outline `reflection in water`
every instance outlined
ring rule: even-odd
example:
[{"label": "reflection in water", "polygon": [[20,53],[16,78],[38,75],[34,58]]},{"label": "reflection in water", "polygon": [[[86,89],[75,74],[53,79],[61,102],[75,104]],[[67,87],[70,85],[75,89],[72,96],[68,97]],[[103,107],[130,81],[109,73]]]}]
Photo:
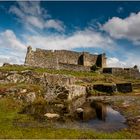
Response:
[{"label": "reflection in water", "polygon": [[[101,121],[101,116],[100,117],[100,118],[92,119],[88,121],[80,121],[68,123],[63,124],[59,125],[61,124],[56,124],[56,126],[60,128],[61,127],[65,128],[78,129],[93,129],[99,131],[111,132],[115,131],[120,130],[127,127],[127,125],[123,123],[127,120],[120,114],[120,113],[112,109],[110,106],[106,105],[102,108],[102,110],[103,108],[102,113],[100,112],[102,111],[98,111],[102,114],[99,114],[104,116],[103,117],[103,121],[102,119]],[[100,110],[101,108],[99,109]]]},{"label": "reflection in water", "polygon": [[110,106],[106,106],[106,116],[105,121],[102,121],[98,119],[89,120],[89,121],[82,124],[82,125],[86,125],[87,127],[92,128],[99,131],[103,131],[110,132],[119,130],[127,127],[127,125],[123,123],[127,120],[117,111],[113,110]]},{"label": "reflection in water", "polygon": [[126,120],[119,112],[114,110],[109,106],[105,107],[107,108],[107,111],[106,122],[117,122],[124,123]]}]

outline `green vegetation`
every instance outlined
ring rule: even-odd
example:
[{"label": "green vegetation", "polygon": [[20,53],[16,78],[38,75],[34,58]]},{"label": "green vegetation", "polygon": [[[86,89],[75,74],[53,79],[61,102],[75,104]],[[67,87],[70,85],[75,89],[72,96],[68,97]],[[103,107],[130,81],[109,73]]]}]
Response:
[{"label": "green vegetation", "polygon": [[100,69],[101,68],[96,66],[98,65],[94,64],[91,68],[92,71],[96,71]]},{"label": "green vegetation", "polygon": [[95,139],[101,138],[99,139],[108,138],[106,139],[113,138],[117,138],[121,139],[124,138],[128,139],[133,138],[139,138],[134,134],[133,134],[127,130],[123,130],[118,132],[113,133],[109,133],[97,132],[91,130],[87,130],[69,129],[62,129],[50,127],[44,127],[42,123],[35,121],[31,116],[20,114],[18,114],[22,105],[20,102],[9,98],[2,98],[4,99],[0,99],[0,138],[4,139],[5,138],[14,138],[12,139],[20,138],[25,138],[23,139],[32,138],[53,138],[53,139],[57,138],[61,139],[62,138],[73,138],[78,139],[82,138],[86,139],[86,138],[90,139],[97,138]]},{"label": "green vegetation", "polygon": [[8,66],[0,67],[0,71],[16,71],[20,72],[26,70],[31,70],[35,72],[41,73],[45,72],[53,74],[59,74],[70,75],[78,77],[83,77],[92,76],[96,76],[99,74],[95,72],[79,72],[75,71],[61,70],[50,69],[44,68],[29,67],[25,66],[13,65],[10,66]]},{"label": "green vegetation", "polygon": [[0,90],[5,89],[14,88],[19,89],[23,88],[21,89],[27,89],[29,91],[35,91],[33,92],[40,91],[41,92],[42,91],[42,87],[40,85],[32,84],[20,83],[16,84],[18,83],[12,83],[4,84],[0,83]]},{"label": "green vegetation", "polygon": [[47,73],[54,74],[59,74],[73,76],[80,78],[89,78],[91,82],[92,81],[95,82],[97,81],[101,83],[105,82],[108,83],[117,82],[124,81],[128,81],[122,77],[118,77],[108,74],[101,74],[97,71],[87,72],[74,71],[64,70],[59,70],[51,69],[43,68],[31,67],[20,65],[9,65],[11,66],[6,66],[0,67],[0,71],[5,71],[3,72],[10,71],[15,71],[19,72],[27,70],[32,70],[30,71],[36,72],[41,74],[45,72]]}]

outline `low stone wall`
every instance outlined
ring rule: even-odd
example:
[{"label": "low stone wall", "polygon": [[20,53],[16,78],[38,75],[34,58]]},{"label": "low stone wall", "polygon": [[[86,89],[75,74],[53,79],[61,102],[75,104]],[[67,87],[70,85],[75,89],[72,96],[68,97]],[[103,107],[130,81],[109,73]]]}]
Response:
[{"label": "low stone wall", "polygon": [[138,79],[140,78],[140,73],[138,69],[130,68],[103,68],[102,72],[105,73],[112,74],[118,76],[119,75],[123,75],[124,77],[128,77]]},{"label": "low stone wall", "polygon": [[115,74],[116,73],[117,74],[122,72],[123,70],[123,68],[103,68],[103,73]]},{"label": "low stone wall", "polygon": [[94,85],[93,88],[95,90],[101,91],[102,92],[111,93],[116,92],[116,85],[108,85],[100,84],[96,84],[98,85]]},{"label": "low stone wall", "polygon": [[91,85],[87,87],[87,93],[90,93],[88,94],[92,93],[92,91],[96,90],[101,92],[112,93],[117,91],[116,87],[117,86],[112,84],[112,85],[98,84],[94,84],[96,85]]},{"label": "low stone wall", "polygon": [[88,66],[79,65],[69,64],[59,63],[58,68],[59,69],[66,70],[79,71],[91,71],[91,68]]},{"label": "low stone wall", "polygon": [[130,83],[118,83],[120,84],[116,84],[116,85],[118,92],[126,93],[131,92],[132,92],[132,84]]},{"label": "low stone wall", "polygon": [[120,92],[125,93],[132,92],[133,88],[132,89],[132,84],[130,83],[118,83],[116,84],[109,84],[111,85],[104,84],[100,84],[92,85],[88,87],[87,88],[87,93],[89,93],[93,90],[97,90],[98,91],[107,93],[112,94],[110,93]]}]

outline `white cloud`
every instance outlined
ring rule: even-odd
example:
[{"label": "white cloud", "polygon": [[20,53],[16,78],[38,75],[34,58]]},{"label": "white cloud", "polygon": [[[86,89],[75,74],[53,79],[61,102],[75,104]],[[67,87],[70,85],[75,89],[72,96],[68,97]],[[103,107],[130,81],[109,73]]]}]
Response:
[{"label": "white cloud", "polygon": [[59,31],[65,32],[64,31],[64,27],[63,22],[59,21],[61,20],[55,20],[51,19],[47,21],[46,20],[45,27],[48,28],[53,28]]},{"label": "white cloud", "polygon": [[66,49],[83,48],[93,48],[91,47],[100,48],[112,48],[115,44],[109,37],[105,36],[100,33],[97,32],[93,30],[87,29],[86,29],[82,31],[77,31],[73,33],[74,34],[68,36],[64,35],[57,34],[53,35],[45,36],[38,35],[34,36],[27,36],[26,39],[29,44],[35,48],[51,49],[55,50],[56,49]]},{"label": "white cloud", "polygon": [[0,55],[0,66],[1,66],[5,63],[17,64],[21,64],[23,62],[17,57],[15,57],[7,55]]},{"label": "white cloud", "polygon": [[21,1],[17,2],[18,4],[18,6],[11,6],[11,7],[9,11],[14,14],[18,17],[18,21],[20,21],[24,26],[25,24],[25,27],[31,31],[34,29],[32,28],[44,29],[48,29],[52,28],[60,32],[64,32],[65,27],[62,21],[56,19],[52,19],[50,15],[48,14],[47,10],[46,10],[40,6],[40,2],[36,1],[35,2],[31,1]]},{"label": "white cloud", "polygon": [[126,67],[127,65],[124,61],[120,61],[118,58],[114,57],[109,57],[111,58],[107,58],[107,66],[110,67]]},{"label": "white cloud", "polygon": [[26,47],[21,41],[21,40],[18,39],[12,30],[7,30],[3,32],[0,32],[0,65],[1,65],[6,62],[11,63],[23,63],[24,57],[25,57]]},{"label": "white cloud", "polygon": [[5,31],[0,33],[0,48],[6,48],[4,49],[8,48],[15,49],[19,51],[22,50],[22,51],[26,49],[25,45],[21,43],[21,42],[16,36],[12,30],[7,30]]},{"label": "white cloud", "polygon": [[140,23],[140,13],[139,11],[136,15],[135,13],[130,14],[130,16],[126,18],[122,19],[118,17],[114,17],[107,22],[102,26],[102,29],[109,33],[110,35],[111,36],[117,39],[127,39],[133,41],[133,43],[140,43],[140,27],[139,29]]}]

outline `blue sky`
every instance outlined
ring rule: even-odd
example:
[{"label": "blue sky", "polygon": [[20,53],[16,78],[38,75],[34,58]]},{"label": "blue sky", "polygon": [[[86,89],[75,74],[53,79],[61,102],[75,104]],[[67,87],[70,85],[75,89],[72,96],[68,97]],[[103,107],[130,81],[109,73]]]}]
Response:
[{"label": "blue sky", "polygon": [[112,1],[108,2],[94,1],[76,1],[78,2],[70,1],[72,2],[64,1],[60,2],[60,1],[40,1],[35,2],[31,1],[16,1],[4,2],[0,1],[0,64],[3,64],[5,62],[23,64],[26,52],[27,46],[31,45],[33,49],[37,48],[48,49],[65,49],[79,51],[87,51],[94,54],[99,54],[105,52],[107,56],[107,62],[108,66],[119,67],[131,67],[135,65],[140,66],[140,61],[139,63],[140,55],[139,56],[140,48],[140,2],[134,2],[118,1],[114,2]]}]

